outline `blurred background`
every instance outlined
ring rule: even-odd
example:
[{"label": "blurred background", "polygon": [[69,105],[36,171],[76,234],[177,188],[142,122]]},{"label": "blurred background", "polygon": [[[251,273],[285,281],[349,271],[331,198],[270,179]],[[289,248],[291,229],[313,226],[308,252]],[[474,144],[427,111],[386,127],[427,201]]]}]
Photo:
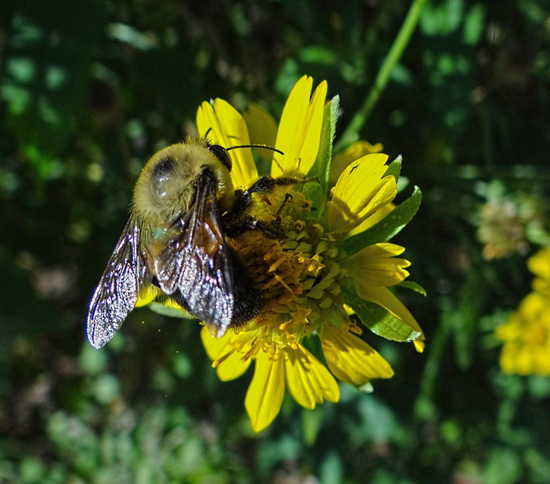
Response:
[{"label": "blurred background", "polygon": [[390,361],[396,373],[392,380],[375,382],[372,394],[341,385],[342,401],[307,411],[288,398],[273,425],[259,436],[251,431],[243,401],[252,372],[233,382],[219,383],[199,340],[200,325],[158,315],[145,308],[133,311],[119,334],[102,350],[93,350],[84,338],[87,304],[127,219],[133,185],[144,162],[160,148],[193,133],[195,112],[201,101],[221,96],[240,109],[257,101],[277,117],[293,84],[304,73],[329,83],[329,97],[340,94],[341,112],[336,139],[365,100],[411,6],[404,0],[276,0],[266,1],[90,0],[86,2],[6,0],[0,6],[0,482],[45,483],[360,483],[550,483],[550,378],[540,375],[512,375],[499,369],[501,343],[494,334],[532,288],[526,259],[548,243],[548,202],[550,195],[550,4],[545,1],[430,0],[425,3],[416,30],[359,135],[372,143],[382,143],[390,158],[403,154],[402,177],[425,193],[419,213],[394,241],[406,247],[413,279],[427,289],[428,297],[409,292],[401,295],[427,334],[427,350],[418,355],[411,344],[397,344],[366,334],[368,341]]}]

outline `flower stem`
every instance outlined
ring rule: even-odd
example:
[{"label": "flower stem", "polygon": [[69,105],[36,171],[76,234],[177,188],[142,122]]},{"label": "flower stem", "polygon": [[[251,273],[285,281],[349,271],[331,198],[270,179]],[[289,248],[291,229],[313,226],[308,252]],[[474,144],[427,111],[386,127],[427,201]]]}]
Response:
[{"label": "flower stem", "polygon": [[407,45],[419,19],[420,14],[426,0],[414,0],[399,32],[379,71],[374,83],[365,101],[356,113],[343,133],[336,147],[341,148],[358,139],[358,132],[365,123],[385,87],[392,72]]}]

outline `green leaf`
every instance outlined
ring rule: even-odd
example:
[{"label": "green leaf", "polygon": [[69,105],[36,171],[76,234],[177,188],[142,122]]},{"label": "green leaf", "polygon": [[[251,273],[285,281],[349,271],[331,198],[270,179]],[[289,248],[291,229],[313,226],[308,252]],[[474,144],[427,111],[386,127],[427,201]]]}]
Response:
[{"label": "green leaf", "polygon": [[352,307],[356,314],[364,325],[368,327],[372,332],[386,339],[399,342],[410,342],[419,338],[421,333],[412,328],[405,322],[392,314],[384,308],[374,303],[364,300],[352,290],[345,290],[345,303]]},{"label": "green leaf", "polygon": [[325,201],[327,197],[328,186],[330,174],[330,167],[332,158],[333,144],[339,109],[339,97],[335,96],[332,100],[325,105],[324,109],[319,150],[317,156],[316,161],[308,176],[317,177],[320,183],[316,184],[312,183],[305,185],[303,192],[306,197],[313,202],[313,206],[320,209],[316,212],[318,218],[321,216]]},{"label": "green leaf", "polygon": [[427,294],[426,291],[422,286],[417,283],[413,281],[405,280],[395,286],[397,286],[402,288],[406,288],[414,291],[424,296],[428,295]]},{"label": "green leaf", "polygon": [[338,245],[342,248],[350,255],[355,253],[367,246],[377,243],[387,241],[393,237],[398,233],[407,225],[417,212],[421,202],[422,194],[419,188],[415,187],[413,194],[385,217],[373,226],[363,232],[350,237],[341,241]]}]

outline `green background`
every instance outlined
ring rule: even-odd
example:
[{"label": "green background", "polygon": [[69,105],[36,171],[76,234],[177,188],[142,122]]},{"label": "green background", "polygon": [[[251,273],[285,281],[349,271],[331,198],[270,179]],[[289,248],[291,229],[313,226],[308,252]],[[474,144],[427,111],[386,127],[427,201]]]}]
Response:
[{"label": "green background", "polygon": [[[504,375],[498,367],[500,347],[492,333],[529,291],[532,277],[526,269],[526,258],[548,240],[547,222],[550,179],[550,6],[544,1],[433,0],[425,4],[417,28],[359,135],[372,143],[381,142],[391,159],[403,154],[403,200],[416,184],[425,194],[419,213],[394,241],[406,247],[413,279],[427,289],[428,297],[410,292],[399,293],[427,334],[425,354],[416,354],[412,345],[392,343],[368,333],[364,337],[391,362],[397,375],[391,380],[374,382],[374,393],[364,393],[343,384],[341,402],[304,411],[288,397],[277,420],[264,434],[253,434],[244,411],[244,399],[251,372],[235,382],[219,383],[200,342],[198,324],[160,316],[146,309],[135,310],[107,348],[94,351],[84,339],[87,304],[126,221],[133,184],[144,162],[158,149],[192,132],[196,109],[201,101],[220,96],[242,110],[249,101],[260,102],[277,118],[293,83],[304,73],[329,82],[329,98],[340,94],[341,113],[336,139],[364,102],[411,4],[400,0],[145,1],[5,1],[0,6],[0,483],[247,483],[409,483],[424,482],[503,483],[550,481],[550,379]],[[489,226],[489,239],[498,240],[501,232],[489,224],[481,206],[505,200],[517,208],[518,245],[505,236],[506,257],[486,260],[480,230]]]}]

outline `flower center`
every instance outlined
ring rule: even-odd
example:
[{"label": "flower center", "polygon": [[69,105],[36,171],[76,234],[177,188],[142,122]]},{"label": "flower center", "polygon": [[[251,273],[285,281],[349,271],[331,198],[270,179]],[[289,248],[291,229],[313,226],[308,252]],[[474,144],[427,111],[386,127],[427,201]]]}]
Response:
[{"label": "flower center", "polygon": [[[252,214],[258,219],[271,225],[281,236],[277,238],[270,238],[258,230],[246,232],[230,240],[230,244],[247,268],[256,285],[261,291],[264,304],[262,312],[253,320],[233,329],[237,335],[246,332],[247,346],[251,345],[251,355],[260,350],[276,353],[276,347],[289,345],[293,347],[303,339],[319,329],[321,321],[341,326],[349,321],[343,306],[344,301],[340,291],[346,274],[340,263],[341,253],[334,245],[334,239],[312,215],[311,204],[299,191],[290,193],[281,186],[268,194],[253,194],[256,198]],[[254,334],[253,341],[249,340],[251,330]]]}]

